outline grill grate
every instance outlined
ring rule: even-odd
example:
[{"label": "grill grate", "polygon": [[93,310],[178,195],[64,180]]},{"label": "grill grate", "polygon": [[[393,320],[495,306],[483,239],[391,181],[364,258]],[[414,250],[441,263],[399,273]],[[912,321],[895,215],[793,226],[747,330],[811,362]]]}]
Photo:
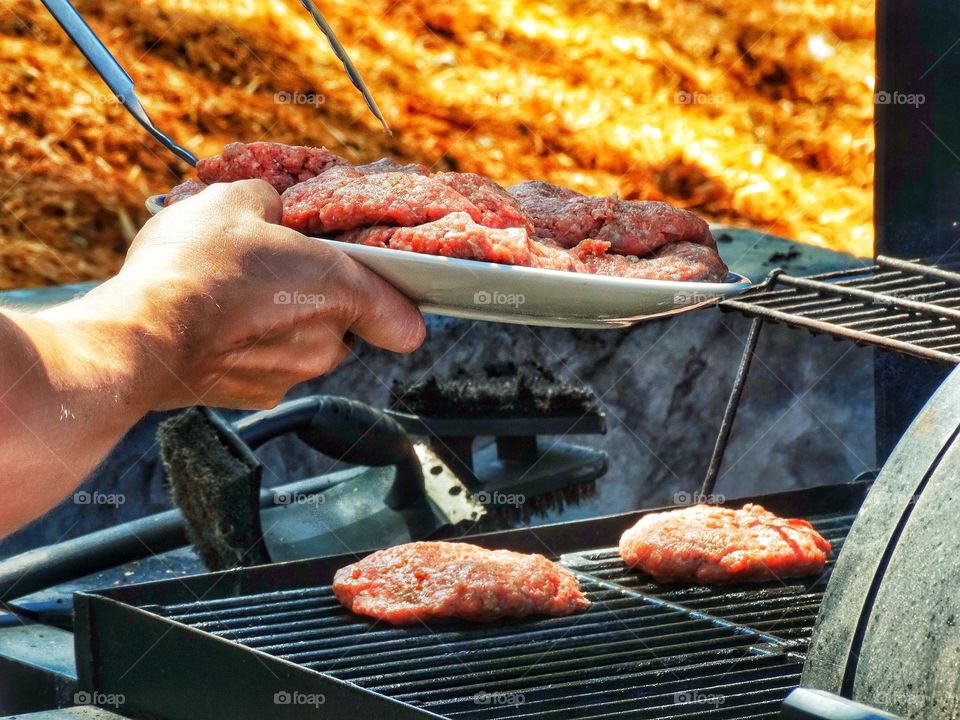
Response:
[{"label": "grill grate", "polygon": [[[597,718],[699,718],[705,720],[778,717],[783,698],[799,681],[806,647],[827,578],[808,584],[801,580],[741,588],[663,587],[623,567],[612,549],[565,554],[560,560],[580,575],[581,585],[594,604],[587,612],[574,616],[510,621],[488,626],[456,624],[397,629],[354,617],[337,603],[329,584],[190,602],[143,606],[146,610],[195,629],[348,682],[447,718],[558,718],[578,720]],[[838,553],[854,514],[834,513],[810,518]]]},{"label": "grill grate", "polygon": [[776,271],[757,289],[737,298],[720,302],[719,307],[726,311],[738,311],[747,316],[798,327],[867,345],[893,350],[923,359],[952,364],[960,363],[960,274],[946,269],[943,263],[933,266],[878,255],[874,266],[804,278],[790,276]]}]

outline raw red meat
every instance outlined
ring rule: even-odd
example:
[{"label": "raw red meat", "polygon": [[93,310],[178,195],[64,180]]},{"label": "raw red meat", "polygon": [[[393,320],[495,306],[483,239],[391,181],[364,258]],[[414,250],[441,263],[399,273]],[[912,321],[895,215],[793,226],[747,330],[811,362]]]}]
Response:
[{"label": "raw red meat", "polygon": [[174,187],[167,194],[165,200],[165,206],[169,206],[179,201],[192,196],[200,192],[208,186],[205,183],[193,180],[189,180]]},{"label": "raw red meat", "polygon": [[306,233],[319,234],[344,241],[443,256],[548,269],[633,278],[685,281],[723,281],[727,271],[705,222],[690,213],[659,202],[623,201],[615,197],[591,197],[542,181],[524,182],[507,190],[476,174],[447,172],[432,174],[422,164],[403,165],[389,158],[356,167],[326,149],[258,143],[228,145],[220,155],[197,163],[201,182],[189,181],[169,191],[167,205],[196,193],[208,183],[260,177],[282,190],[283,224]]},{"label": "raw red meat", "polygon": [[490,550],[466,543],[438,542],[414,542],[379,551],[337,571],[332,587],[339,601],[352,612],[370,616],[397,625],[407,625],[434,619],[456,618],[477,621],[490,621],[505,617],[522,617],[533,614],[566,615],[589,607],[589,600],[581,593],[576,577],[568,570],[537,554],[524,554],[503,550]]},{"label": "raw red meat", "polygon": [[584,239],[595,239],[610,243],[610,251],[619,255],[647,256],[667,244],[678,242],[693,242],[715,249],[715,244],[706,222],[689,212],[661,202],[649,201],[625,201],[612,197],[591,197],[541,181],[531,181],[512,186],[508,192],[518,199],[526,214],[531,217],[534,225],[533,235],[540,239],[552,241],[565,248],[572,247]]},{"label": "raw red meat", "polygon": [[594,253],[587,255],[579,249],[587,243],[599,243],[599,240],[586,241],[569,251],[581,257],[584,267],[577,270],[604,275],[643,279],[678,281],[720,282],[725,278],[728,269],[714,248],[689,242],[677,242],[664,245],[648,257],[625,256],[608,252],[601,254]]},{"label": "raw red meat", "polygon": [[515,197],[534,223],[533,235],[541,240],[550,241],[560,247],[570,248],[587,238],[593,238],[599,231],[608,217],[616,210],[616,199],[588,197],[574,191],[542,181],[528,181],[508,188],[508,193]]},{"label": "raw red meat", "polygon": [[506,228],[510,227],[525,228],[532,234],[534,228],[531,219],[522,208],[517,200],[498,184],[477,174],[467,173],[444,172],[435,174],[434,177],[470,200],[481,212],[480,224],[494,228]]},{"label": "raw red meat", "polygon": [[715,250],[691,243],[676,243],[663,247],[650,257],[642,258],[620,256],[608,253],[609,244],[598,240],[585,240],[569,250],[531,239],[524,228],[491,228],[475,223],[467,213],[450,213],[433,222],[407,227],[391,227],[379,226],[356,229],[335,236],[340,241],[441,256],[547,269],[626,277],[671,280],[721,280],[727,271]]},{"label": "raw red meat", "polygon": [[410,251],[426,254],[525,266],[531,265],[531,241],[523,228],[491,228],[475,223],[467,213],[454,212],[432,222],[409,227],[374,227],[355,230],[339,235],[336,239],[346,242]]},{"label": "raw red meat", "polygon": [[350,166],[348,161],[323,147],[292,146],[268,142],[232,143],[227,145],[220,155],[200,160],[197,164],[197,173],[201,181],[208,184],[254,178],[262,179],[270,183],[279,193],[294,185],[314,177],[335,166]]},{"label": "raw red meat", "polygon": [[346,169],[336,168],[286,190],[282,196],[284,225],[305,232],[323,234],[378,225],[410,226],[430,222],[453,212],[466,212],[474,221],[480,221],[483,213],[464,196],[436,179],[411,173],[395,172],[362,175],[352,168]]},{"label": "raw red meat", "polygon": [[805,520],[780,518],[757,504],[747,504],[740,510],[702,505],[647,515],[620,537],[619,551],[624,562],[649,574],[659,581],[687,581],[705,583],[750,582],[804,576],[821,572],[832,546]]},{"label": "raw red meat", "polygon": [[376,174],[388,172],[406,172],[425,176],[430,175],[430,171],[426,166],[416,163],[402,164],[390,158],[386,157],[365,165],[356,166],[357,171],[365,175]]}]

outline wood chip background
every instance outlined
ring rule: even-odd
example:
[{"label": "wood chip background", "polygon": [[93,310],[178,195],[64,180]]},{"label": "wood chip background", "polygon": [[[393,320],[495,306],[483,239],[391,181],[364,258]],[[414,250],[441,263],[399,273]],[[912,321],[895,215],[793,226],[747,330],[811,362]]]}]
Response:
[{"label": "wood chip background", "polygon": [[[323,144],[357,162],[384,156],[484,174],[504,183],[540,177],[590,193],[667,199],[717,220],[773,232],[808,243],[869,255],[872,244],[873,3],[862,0],[553,0],[543,3],[520,0],[325,0],[319,4],[365,77],[395,133],[384,135],[297,0],[78,0],[77,6],[134,78],[142,100],[156,123],[200,156],[214,154],[228,141],[266,139],[302,144]],[[37,0],[6,0],[0,28],[0,289],[109,277],[120,266],[126,247],[145,217],[143,199],[189,176],[189,170],[148,137],[117,103]]]}]

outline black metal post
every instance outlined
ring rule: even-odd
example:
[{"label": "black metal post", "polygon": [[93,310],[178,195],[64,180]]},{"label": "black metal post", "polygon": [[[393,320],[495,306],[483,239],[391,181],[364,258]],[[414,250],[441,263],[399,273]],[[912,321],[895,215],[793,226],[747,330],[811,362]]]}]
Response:
[{"label": "black metal post", "polygon": [[[877,17],[875,121],[876,154],[875,197],[876,252],[901,258],[929,258],[935,261],[947,254],[960,252],[960,51],[960,4],[954,0],[877,0]],[[877,351],[875,357],[877,463],[882,464],[912,419],[951,369],[891,352]]]}]

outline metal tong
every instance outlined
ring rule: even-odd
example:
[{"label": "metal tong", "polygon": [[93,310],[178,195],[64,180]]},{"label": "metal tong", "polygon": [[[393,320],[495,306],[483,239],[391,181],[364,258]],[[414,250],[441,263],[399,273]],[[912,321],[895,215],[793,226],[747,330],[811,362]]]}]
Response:
[{"label": "metal tong", "polygon": [[[42,0],[44,5],[91,64],[120,102],[147,132],[177,157],[193,166],[197,163],[197,157],[158,128],[151,119],[136,94],[133,80],[90,27],[69,0]],[[353,83],[363,96],[368,108],[381,123],[386,132],[391,133],[388,126],[371,94],[343,46],[312,0],[301,0],[301,4],[308,10],[317,25],[327,38],[330,45]]]}]

